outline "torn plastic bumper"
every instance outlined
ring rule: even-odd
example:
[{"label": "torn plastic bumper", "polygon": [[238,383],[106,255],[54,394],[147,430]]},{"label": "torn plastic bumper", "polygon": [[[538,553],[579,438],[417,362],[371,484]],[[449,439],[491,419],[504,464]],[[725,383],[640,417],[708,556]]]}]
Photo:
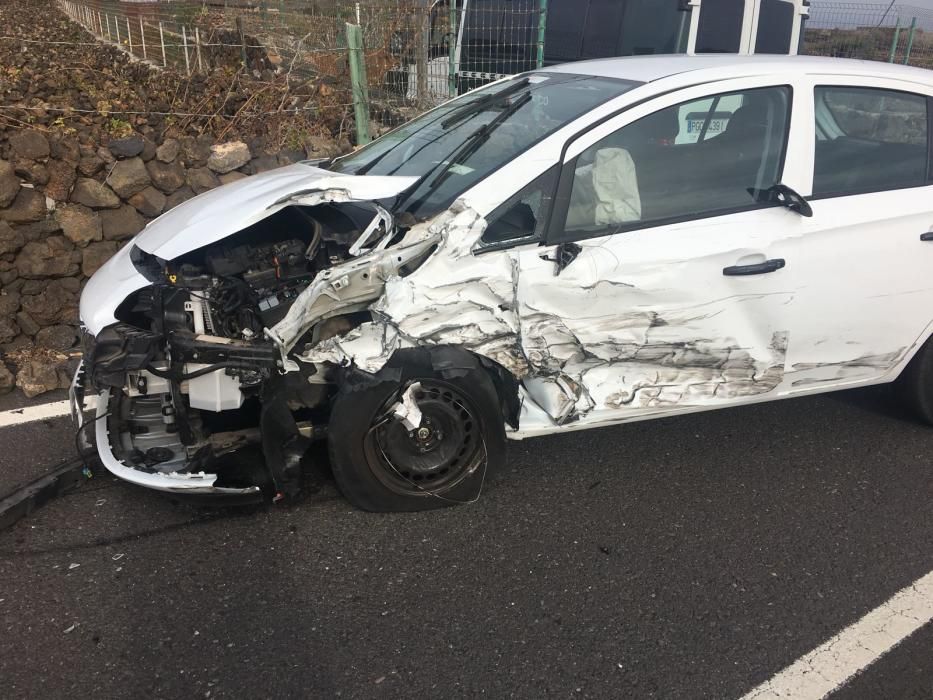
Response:
[{"label": "torn plastic bumper", "polygon": [[84,416],[86,387],[86,376],[83,359],[79,363],[69,388],[69,405],[73,426],[77,435],[77,449],[82,453],[92,447],[84,430],[85,422]]},{"label": "torn plastic bumper", "polygon": [[116,458],[112,451],[106,418],[109,408],[110,391],[104,390],[99,394],[95,419],[95,436],[98,455],[104,467],[115,476],[131,483],[164,492],[174,493],[199,494],[238,495],[258,494],[260,490],[258,486],[243,488],[230,488],[213,486],[219,475],[202,472],[193,473],[179,472],[165,473],[145,472],[125,465]]}]

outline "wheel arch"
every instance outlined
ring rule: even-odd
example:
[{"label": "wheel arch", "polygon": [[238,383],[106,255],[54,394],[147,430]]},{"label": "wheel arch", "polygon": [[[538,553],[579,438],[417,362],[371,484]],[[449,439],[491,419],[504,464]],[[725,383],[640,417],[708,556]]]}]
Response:
[{"label": "wheel arch", "polygon": [[[505,366],[486,356],[457,345],[434,345],[415,348],[427,354],[431,367],[443,376],[457,376],[464,372],[476,369],[482,370],[490,377],[496,390],[504,419],[513,429],[517,429],[521,404],[519,393],[519,380]],[[398,350],[394,355],[404,350]]]},{"label": "wheel arch", "polygon": [[[514,429],[518,429],[521,404],[519,389],[519,379],[503,365],[484,355],[472,351],[458,345],[442,344],[399,348],[393,351],[380,373],[385,378],[387,369],[398,368],[407,364],[413,364],[432,369],[444,378],[453,378],[462,376],[466,373],[477,370],[483,371],[491,380],[498,396],[501,411],[506,423]],[[376,381],[375,376],[352,365],[345,368],[339,384],[366,385]]]}]

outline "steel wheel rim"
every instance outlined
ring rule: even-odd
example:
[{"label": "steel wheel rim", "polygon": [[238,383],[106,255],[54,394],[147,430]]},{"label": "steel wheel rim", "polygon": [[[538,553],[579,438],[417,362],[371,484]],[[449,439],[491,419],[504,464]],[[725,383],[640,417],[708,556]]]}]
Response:
[{"label": "steel wheel rim", "polygon": [[391,416],[391,409],[399,399],[401,392],[394,394],[375,415],[364,442],[364,451],[370,470],[380,483],[394,493],[406,496],[430,496],[449,491],[482,466],[485,456],[484,443],[477,411],[472,403],[461,391],[449,383],[433,379],[420,381],[421,388],[415,392],[415,398],[424,418],[418,431],[409,431],[402,422]]}]

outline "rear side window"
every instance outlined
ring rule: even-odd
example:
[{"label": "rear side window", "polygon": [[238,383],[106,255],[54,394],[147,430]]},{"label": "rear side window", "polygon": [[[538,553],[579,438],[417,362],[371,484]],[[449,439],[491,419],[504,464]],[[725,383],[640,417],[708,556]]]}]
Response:
[{"label": "rear side window", "polygon": [[927,182],[929,128],[926,97],[904,92],[870,88],[821,86],[815,89],[816,136],[813,195],[827,197],[921,186]]}]

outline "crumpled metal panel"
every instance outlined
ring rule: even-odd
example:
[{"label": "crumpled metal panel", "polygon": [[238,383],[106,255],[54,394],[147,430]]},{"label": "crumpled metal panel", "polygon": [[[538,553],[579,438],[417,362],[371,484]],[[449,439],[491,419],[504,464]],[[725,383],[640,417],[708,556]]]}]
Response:
[{"label": "crumpled metal panel", "polygon": [[[581,257],[557,279],[553,264],[540,259],[536,252],[506,251],[483,255],[471,254],[487,223],[474,211],[459,203],[429,226],[412,229],[400,246],[383,251],[388,256],[411,245],[411,240],[430,240],[437,248],[413,273],[384,276],[384,285],[370,306],[376,320],[300,352],[300,361],[351,365],[371,374],[380,370],[399,347],[456,345],[497,362],[523,382],[523,401],[535,403],[555,429],[585,417],[613,413],[629,408],[647,411],[672,406],[696,406],[771,392],[783,381],[787,344],[787,331],[776,331],[763,340],[760,328],[750,328],[740,320],[749,312],[738,305],[758,299],[754,296],[718,299],[705,305],[691,305],[682,291],[665,294],[657,271],[643,265],[640,279],[623,280],[619,261],[597,243],[584,242]],[[289,313],[300,319],[290,333],[309,328],[324,309],[332,313],[335,297],[316,307],[321,291],[306,291]],[[332,277],[343,275],[346,265],[331,269]],[[620,309],[620,291],[632,302]],[[524,416],[542,417],[538,411],[523,411]],[[785,303],[790,295],[784,295],[771,303]],[[292,323],[287,318],[275,331]]]},{"label": "crumpled metal panel", "polygon": [[[344,336],[326,341],[300,354],[299,359],[306,362],[354,363],[366,372],[378,372],[397,348],[421,345],[457,345],[498,362],[519,378],[527,374],[528,364],[520,345],[518,317],[515,310],[516,270],[510,257],[505,255],[472,256],[470,252],[485,228],[485,221],[474,211],[457,204],[429,227],[415,227],[399,245],[383,252],[391,259],[413,239],[429,241],[438,248],[418,269],[405,277],[387,276],[380,294],[371,307],[378,321],[360,327]],[[283,327],[291,337],[298,329],[310,327],[316,321],[303,295],[293,305],[295,324],[287,318],[273,330],[278,334]],[[337,266],[332,271],[341,273],[345,266]]]}]

